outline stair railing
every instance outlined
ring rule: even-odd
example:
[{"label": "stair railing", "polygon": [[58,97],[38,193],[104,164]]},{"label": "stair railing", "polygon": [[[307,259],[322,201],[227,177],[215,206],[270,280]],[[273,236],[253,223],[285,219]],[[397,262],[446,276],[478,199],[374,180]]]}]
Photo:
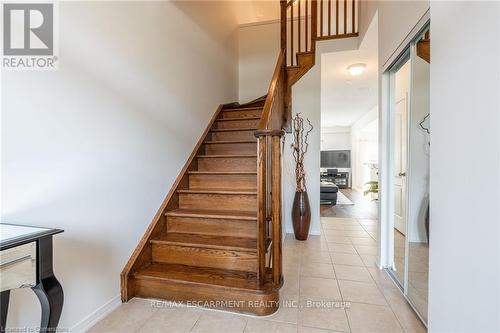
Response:
[{"label": "stair railing", "polygon": [[281,0],[281,49],[286,49],[286,57],[287,66],[295,66],[299,65],[297,55],[302,53],[315,52],[315,47],[316,41],[320,40],[344,38],[354,37],[358,35],[357,24],[357,0]]},{"label": "stair railing", "polygon": [[315,51],[315,40],[317,25],[317,9],[317,0],[281,0],[281,48],[286,50],[286,62],[287,66],[298,66],[297,54]]},{"label": "stair railing", "polygon": [[281,175],[281,156],[282,146],[281,139],[290,126],[291,118],[291,88],[314,64],[316,45],[317,40],[344,38],[357,36],[356,0],[280,0],[281,12],[281,29],[280,52],[266,97],[261,119],[255,135],[258,141],[257,150],[257,167],[258,233],[257,237],[258,253],[258,278],[260,285],[271,281],[275,286],[282,283],[282,268]]},{"label": "stair railing", "polygon": [[258,139],[257,152],[257,164],[258,236],[257,242],[258,248],[258,279],[261,284],[268,282],[270,272],[272,283],[276,285],[281,284],[282,266],[282,235],[281,212],[281,138],[284,134],[285,114],[284,96],[286,83],[285,78],[285,53],[283,49],[279,55],[270,85],[259,124],[255,135]]}]

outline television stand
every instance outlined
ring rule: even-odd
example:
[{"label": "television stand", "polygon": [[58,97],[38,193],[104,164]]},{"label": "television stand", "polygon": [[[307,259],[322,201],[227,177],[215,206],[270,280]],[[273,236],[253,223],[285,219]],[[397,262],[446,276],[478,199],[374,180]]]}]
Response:
[{"label": "television stand", "polygon": [[321,173],[320,178],[323,182],[323,180],[332,182],[337,185],[337,187],[342,189],[349,188],[349,172],[337,172],[335,173]]}]

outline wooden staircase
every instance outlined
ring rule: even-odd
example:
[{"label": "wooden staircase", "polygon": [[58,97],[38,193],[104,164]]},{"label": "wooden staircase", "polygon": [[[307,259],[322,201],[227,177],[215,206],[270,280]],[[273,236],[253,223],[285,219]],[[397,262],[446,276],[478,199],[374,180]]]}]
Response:
[{"label": "wooden staircase", "polygon": [[[257,212],[257,142],[255,132],[261,119],[264,101],[260,99],[245,105],[224,105],[220,106],[185,166],[155,219],[122,273],[122,298],[124,302],[135,296],[151,298],[159,298],[236,311],[265,315],[277,310],[278,293],[281,283],[261,281],[259,268]],[[266,305],[255,307],[256,301]],[[272,273],[265,270],[264,274]]]},{"label": "wooden staircase", "polygon": [[[222,105],[218,108],[121,274],[121,293],[123,303],[134,297],[156,298],[202,306],[262,315],[271,314],[279,308],[279,290],[283,283],[282,271],[281,166],[282,138],[291,123],[291,98],[292,86],[315,65],[315,40],[355,37],[355,3],[352,1],[352,32],[347,29],[347,0],[291,0],[281,0],[281,49],[267,95],[243,105],[236,103]],[[342,6],[344,14],[343,31],[339,31],[339,15]],[[332,3],[335,1],[337,19],[332,23]]]}]

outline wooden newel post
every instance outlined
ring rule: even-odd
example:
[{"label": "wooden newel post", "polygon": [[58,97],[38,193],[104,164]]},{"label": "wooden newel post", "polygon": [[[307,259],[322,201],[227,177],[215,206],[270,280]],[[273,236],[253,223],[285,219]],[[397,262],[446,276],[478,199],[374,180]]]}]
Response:
[{"label": "wooden newel post", "polygon": [[273,282],[275,285],[279,285],[281,281],[282,269],[282,232],[281,209],[281,136],[272,136],[272,224],[273,228],[272,232],[273,246]]},{"label": "wooden newel post", "polygon": [[258,269],[257,276],[260,284],[264,284],[265,272],[266,240],[266,167],[266,136],[258,136],[258,151],[257,166],[258,170],[257,175],[257,187],[258,209],[257,221],[258,225],[258,237],[257,241],[258,251]]}]

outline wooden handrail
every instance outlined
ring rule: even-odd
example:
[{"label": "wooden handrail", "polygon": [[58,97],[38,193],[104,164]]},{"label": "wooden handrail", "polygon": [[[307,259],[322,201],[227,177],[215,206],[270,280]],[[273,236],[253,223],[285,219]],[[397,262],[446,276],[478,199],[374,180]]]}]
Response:
[{"label": "wooden handrail", "polygon": [[[257,203],[258,207],[257,218],[257,233],[258,265],[257,276],[260,284],[267,283],[266,278],[270,276],[274,285],[278,286],[282,283],[281,254],[281,244],[282,240],[281,233],[282,228],[281,223],[281,138],[283,132],[285,109],[285,86],[286,56],[285,49],[282,49],[279,54],[274,72],[270,82],[260,121],[254,136],[258,137],[257,152]],[[287,9],[282,3],[282,11]]]},{"label": "wooden handrail", "polygon": [[[284,70],[284,64],[285,50],[281,50],[279,54],[276,66],[274,70],[270,85],[269,85],[267,97],[264,106],[261,119],[259,120],[258,130],[263,130],[268,129],[269,122],[272,110],[273,102],[277,93],[277,89],[280,79],[282,79],[282,75]],[[279,129],[281,130],[281,126]]]}]

